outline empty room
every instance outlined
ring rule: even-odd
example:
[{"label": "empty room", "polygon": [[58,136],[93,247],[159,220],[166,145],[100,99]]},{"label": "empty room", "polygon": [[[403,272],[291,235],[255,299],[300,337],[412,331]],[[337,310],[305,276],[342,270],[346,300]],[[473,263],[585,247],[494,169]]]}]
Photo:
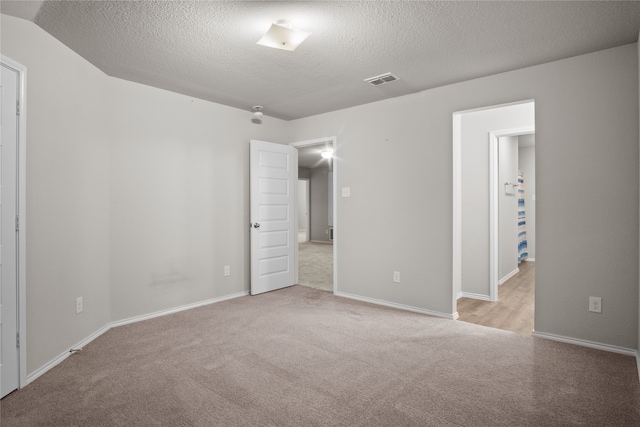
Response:
[{"label": "empty room", "polygon": [[[265,426],[451,426],[640,425],[640,277],[640,78],[639,71],[640,2],[444,1],[1,1],[0,312],[0,419],[2,426],[50,425],[115,426]],[[531,276],[528,303],[502,308],[511,294],[525,293],[520,274]],[[303,158],[313,147],[324,156],[309,164]],[[323,266],[307,252],[323,250]]]}]

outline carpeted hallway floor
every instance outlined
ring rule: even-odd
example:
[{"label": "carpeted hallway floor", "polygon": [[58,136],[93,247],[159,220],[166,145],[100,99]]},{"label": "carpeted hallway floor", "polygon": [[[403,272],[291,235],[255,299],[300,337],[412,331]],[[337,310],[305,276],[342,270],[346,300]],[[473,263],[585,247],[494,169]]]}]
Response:
[{"label": "carpeted hallway floor", "polygon": [[333,245],[329,243],[300,242],[298,255],[299,257],[299,284],[305,286],[326,291],[333,292]]},{"label": "carpeted hallway floor", "polygon": [[22,390],[12,393],[1,401],[1,426],[440,426],[640,426],[640,386],[633,357],[522,336],[513,333],[354,301],[306,287],[296,286],[256,296],[248,296],[112,329]]}]

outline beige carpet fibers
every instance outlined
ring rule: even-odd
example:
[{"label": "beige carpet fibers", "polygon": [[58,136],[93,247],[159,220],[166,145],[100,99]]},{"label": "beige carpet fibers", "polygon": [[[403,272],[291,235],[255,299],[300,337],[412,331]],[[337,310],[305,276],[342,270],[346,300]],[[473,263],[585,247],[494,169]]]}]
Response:
[{"label": "beige carpet fibers", "polygon": [[640,389],[633,357],[532,338],[481,326],[370,305],[309,288],[296,286],[258,296],[241,298],[112,329],[22,390],[11,394],[1,401],[1,426],[340,426],[637,426],[640,422]]},{"label": "beige carpet fibers", "polygon": [[299,284],[331,292],[333,292],[333,245],[325,243],[303,242],[299,244]]}]

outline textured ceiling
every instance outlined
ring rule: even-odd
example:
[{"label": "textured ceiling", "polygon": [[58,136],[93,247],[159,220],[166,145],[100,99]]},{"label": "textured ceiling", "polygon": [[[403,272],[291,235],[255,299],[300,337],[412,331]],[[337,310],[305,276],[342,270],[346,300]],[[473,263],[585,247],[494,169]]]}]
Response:
[{"label": "textured ceiling", "polygon": [[[109,75],[248,110],[254,105],[263,105],[265,115],[289,120],[371,102],[457,82],[635,42],[640,28],[640,2],[569,2],[509,1],[491,2],[381,1],[317,2],[225,1],[26,1],[16,2],[1,0],[1,12],[31,20]],[[290,20],[296,27],[313,33],[294,53],[255,45],[271,24],[280,19]],[[400,81],[376,87],[366,84],[362,79],[392,71]]]}]

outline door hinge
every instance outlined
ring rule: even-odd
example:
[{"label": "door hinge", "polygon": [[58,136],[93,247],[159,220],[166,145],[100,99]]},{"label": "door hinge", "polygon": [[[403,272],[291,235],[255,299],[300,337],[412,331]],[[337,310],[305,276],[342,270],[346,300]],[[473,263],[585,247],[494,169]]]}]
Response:
[{"label": "door hinge", "polygon": [[20,334],[18,331],[16,334],[16,347],[20,348]]},{"label": "door hinge", "polygon": [[16,214],[15,223],[15,228],[16,226],[15,231],[18,232],[19,232],[19,218]]},{"label": "door hinge", "polygon": [[16,100],[16,115],[20,116],[20,100]]}]

